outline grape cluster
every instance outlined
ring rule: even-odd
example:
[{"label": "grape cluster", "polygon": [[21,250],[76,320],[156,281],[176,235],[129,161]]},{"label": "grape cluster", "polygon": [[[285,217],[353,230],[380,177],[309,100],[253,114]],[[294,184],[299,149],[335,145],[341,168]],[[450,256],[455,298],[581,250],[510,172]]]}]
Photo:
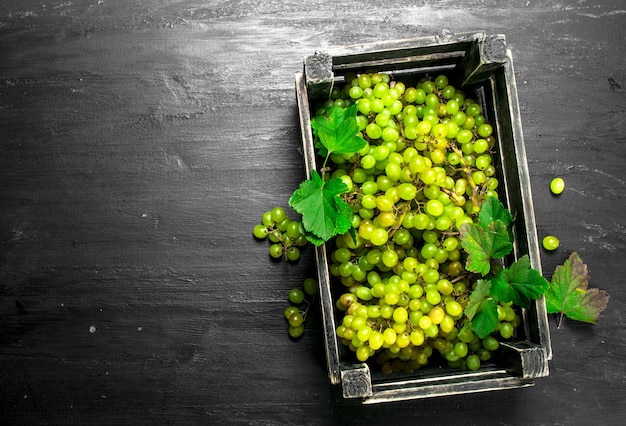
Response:
[{"label": "grape cluster", "polygon": [[413,86],[392,79],[386,73],[366,73],[346,76],[344,88],[334,87],[329,98],[314,114],[323,115],[330,106],[348,107],[356,103],[360,134],[368,143],[356,154],[330,154],[331,166],[324,178],[341,178],[351,190],[342,195],[354,211],[353,224],[355,239],[348,233],[336,237],[330,246],[331,253],[330,274],[343,284],[335,305],[341,313],[336,332],[342,343],[349,347],[361,362],[375,357],[385,372],[414,370],[426,364],[433,353],[438,353],[453,367],[475,370],[499,347],[498,339],[510,339],[521,319],[511,305],[498,305],[499,326],[494,335],[480,339],[464,321],[464,310],[477,277],[464,269],[464,257],[459,238],[459,227],[465,223],[473,223],[485,199],[498,196],[494,152],[495,140],[492,127],[486,120],[480,105],[450,84],[446,76],[427,77]]},{"label": "grape cluster", "polygon": [[254,225],[253,234],[257,239],[269,239],[270,243],[269,252],[270,256],[275,259],[279,259],[283,257],[289,261],[294,262],[300,258],[300,249],[308,244],[303,226],[300,221],[290,219],[287,215],[284,207],[275,207],[271,210],[263,213],[261,224]]},{"label": "grape cluster", "polygon": [[316,280],[312,278],[306,278],[303,282],[302,288],[294,288],[289,291],[288,296],[288,300],[290,304],[284,311],[284,316],[288,323],[288,333],[293,338],[297,338],[301,337],[304,331],[304,323],[311,304],[311,298],[318,293],[318,285]]}]

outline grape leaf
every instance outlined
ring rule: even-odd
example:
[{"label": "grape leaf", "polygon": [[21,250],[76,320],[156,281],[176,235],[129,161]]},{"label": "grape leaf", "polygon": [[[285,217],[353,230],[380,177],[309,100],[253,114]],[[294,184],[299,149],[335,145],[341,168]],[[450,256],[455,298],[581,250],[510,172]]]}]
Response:
[{"label": "grape leaf", "polygon": [[499,324],[497,308],[497,303],[491,297],[483,301],[480,309],[472,320],[472,329],[477,336],[481,339],[483,339],[497,329],[498,324]]},{"label": "grape leaf", "polygon": [[463,313],[471,323],[472,330],[482,339],[497,329],[498,322],[497,305],[490,295],[492,285],[490,281],[486,280],[478,280],[475,289],[471,292],[468,303]]},{"label": "grape leaf", "polygon": [[359,128],[355,118],[358,105],[354,104],[348,108],[330,107],[325,114],[314,117],[311,122],[311,126],[315,134],[323,146],[327,150],[326,153],[319,153],[325,156],[331,153],[339,154],[346,153],[353,153],[358,151],[366,145],[366,141],[361,137],[357,135]]},{"label": "grape leaf", "polygon": [[486,229],[488,225],[500,219],[508,228],[512,221],[512,215],[503,205],[499,200],[493,197],[491,197],[483,202],[478,217],[478,225],[485,229]]},{"label": "grape leaf", "polygon": [[610,296],[606,291],[588,287],[589,280],[587,267],[576,252],[573,252],[564,263],[556,268],[550,283],[550,287],[545,294],[547,313],[560,313],[559,328],[564,316],[574,320],[595,324],[599,316],[607,306]]},{"label": "grape leaf", "polygon": [[489,297],[491,289],[491,282],[487,280],[481,280],[477,280],[475,289],[470,294],[468,303],[464,311],[467,318],[471,321],[480,309],[484,301]]},{"label": "grape leaf", "polygon": [[531,268],[530,261],[528,255],[524,255],[517,261],[512,264],[509,268],[500,270],[496,276],[492,279],[492,284],[491,295],[497,300],[501,302],[512,302],[516,305],[526,308],[530,308],[531,301],[539,299],[545,293],[549,286],[548,282],[538,270]]},{"label": "grape leaf", "polygon": [[466,269],[473,272],[481,273],[483,276],[490,272],[491,264],[491,260],[501,258],[510,253],[513,247],[509,237],[508,228],[506,224],[500,220],[496,220],[483,227],[471,223],[461,225],[460,230],[460,238],[462,246],[468,255],[466,263]]},{"label": "grape leaf", "polygon": [[292,195],[289,200],[289,205],[297,212],[301,214],[304,228],[311,234],[309,241],[318,246],[338,234],[343,234],[351,228],[351,218],[352,212],[348,204],[338,195],[347,191],[348,187],[340,178],[334,178],[325,182],[317,172],[313,169],[311,178],[301,183],[299,187]]}]

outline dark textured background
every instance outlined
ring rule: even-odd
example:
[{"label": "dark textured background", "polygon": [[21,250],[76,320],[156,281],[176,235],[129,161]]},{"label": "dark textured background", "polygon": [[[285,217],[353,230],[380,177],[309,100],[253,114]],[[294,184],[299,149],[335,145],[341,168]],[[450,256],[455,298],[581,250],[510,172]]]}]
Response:
[{"label": "dark textured background", "polygon": [[[626,7],[622,1],[410,1],[226,1],[102,0],[58,1],[11,0],[0,3],[0,424],[458,424],[615,425],[626,411],[624,297],[626,110]],[[555,253],[542,253],[543,270],[547,276],[575,250],[589,266],[592,286],[603,288],[613,296],[597,326],[566,321],[559,330],[550,318],[554,356],[550,375],[531,388],[370,406],[342,398],[340,387],[332,386],[327,377],[319,312],[312,313],[301,341],[290,341],[282,315],[287,291],[312,272],[312,250],[296,266],[270,262],[266,245],[255,242],[250,231],[265,210],[285,203],[304,176],[293,77],[301,69],[303,57],[328,46],[433,35],[444,29],[454,32],[481,30],[505,34],[513,54],[539,234],[557,234],[562,245]],[[546,187],[556,174],[565,177],[567,188],[557,200]]]}]

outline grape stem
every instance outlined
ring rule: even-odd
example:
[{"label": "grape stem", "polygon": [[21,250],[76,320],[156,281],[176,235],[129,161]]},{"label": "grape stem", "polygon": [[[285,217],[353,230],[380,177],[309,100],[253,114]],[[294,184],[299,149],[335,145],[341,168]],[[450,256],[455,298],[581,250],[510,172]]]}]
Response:
[{"label": "grape stem", "polygon": [[393,227],[389,232],[389,237],[387,238],[391,239],[395,233],[400,227],[402,224],[403,220],[406,215],[410,210],[410,202],[408,202],[403,204],[402,208],[400,210],[401,214],[399,218],[396,222]]}]

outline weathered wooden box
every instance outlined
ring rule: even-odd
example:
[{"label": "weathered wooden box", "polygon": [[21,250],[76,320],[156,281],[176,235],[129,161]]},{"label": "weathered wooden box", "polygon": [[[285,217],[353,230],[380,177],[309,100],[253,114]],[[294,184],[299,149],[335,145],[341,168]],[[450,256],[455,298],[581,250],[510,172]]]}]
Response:
[{"label": "weathered wooden box", "polygon": [[[372,70],[391,73],[398,80],[442,73],[448,75],[467,94],[480,103],[497,139],[498,177],[501,183],[501,200],[516,217],[514,229],[516,244],[509,261],[513,261],[525,254],[529,255],[533,267],[541,271],[539,247],[511,53],[503,35],[489,35],[483,32],[448,34],[437,36],[343,47],[317,53],[304,59],[303,71],[296,74],[296,90],[307,176],[317,167],[311,124],[311,105],[317,100],[327,98],[333,85],[342,81],[347,72],[359,73]],[[522,312],[522,323],[516,333],[514,341],[501,344],[496,360],[475,371],[461,371],[434,366],[421,369],[411,375],[393,374],[388,376],[372,371],[367,363],[356,363],[334,333],[337,327],[327,249],[324,245],[316,248],[316,254],[329,377],[333,384],[342,384],[344,398],[361,398],[365,404],[532,386],[536,378],[548,376],[548,363],[552,355],[545,303],[542,298],[529,309]]]}]

